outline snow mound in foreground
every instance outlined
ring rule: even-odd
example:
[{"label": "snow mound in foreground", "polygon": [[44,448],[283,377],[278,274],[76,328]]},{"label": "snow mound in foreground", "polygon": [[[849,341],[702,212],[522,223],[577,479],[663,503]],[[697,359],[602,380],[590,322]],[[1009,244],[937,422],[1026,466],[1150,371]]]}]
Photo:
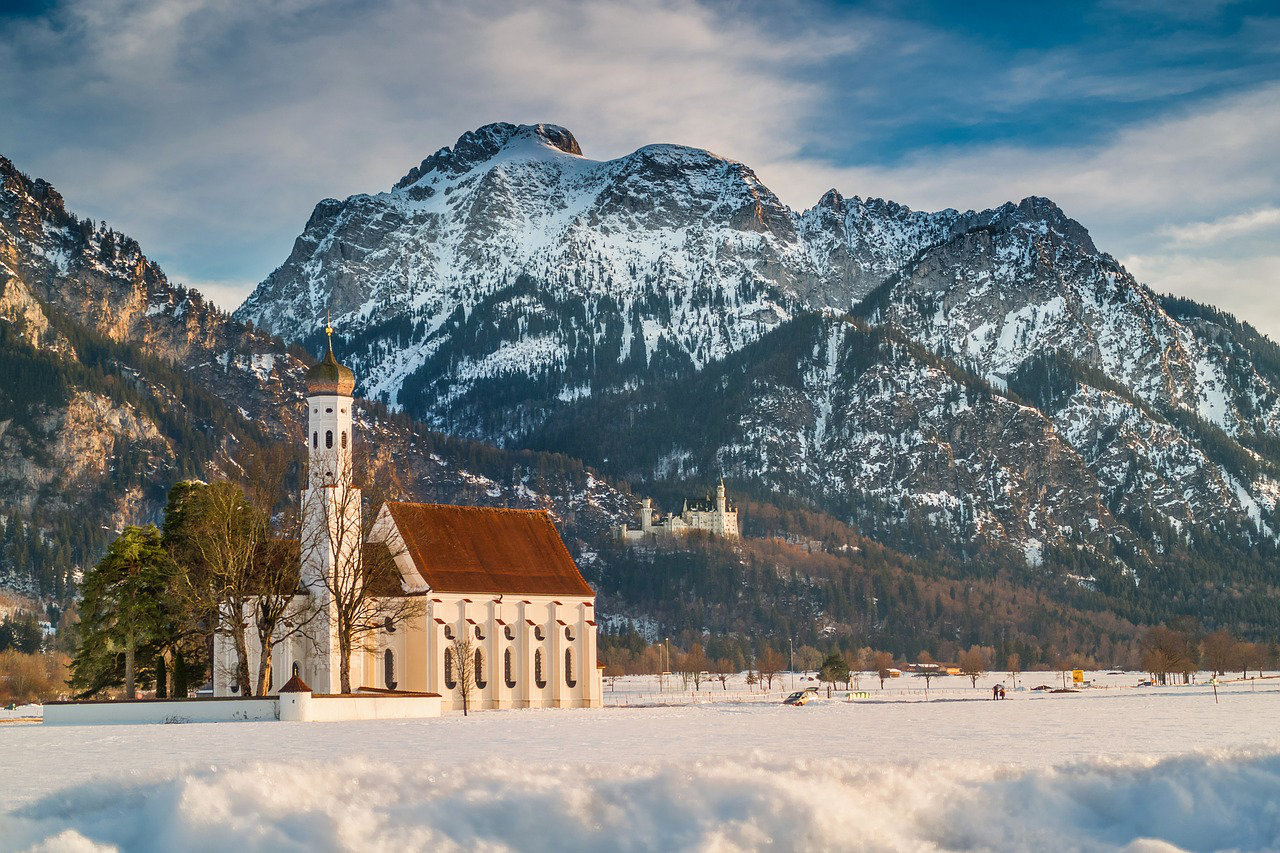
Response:
[{"label": "snow mound in foreground", "polygon": [[68,789],[0,819],[4,849],[98,850],[521,850],[958,849],[1274,849],[1280,846],[1280,753],[1194,753],[1164,760],[1093,761],[1028,771],[991,764],[947,762],[865,767],[847,759],[779,761],[758,755],[744,759],[582,767],[489,763],[472,767],[426,763],[406,768],[353,760],[328,764],[277,762],[230,769],[211,767],[119,786],[97,783]]}]

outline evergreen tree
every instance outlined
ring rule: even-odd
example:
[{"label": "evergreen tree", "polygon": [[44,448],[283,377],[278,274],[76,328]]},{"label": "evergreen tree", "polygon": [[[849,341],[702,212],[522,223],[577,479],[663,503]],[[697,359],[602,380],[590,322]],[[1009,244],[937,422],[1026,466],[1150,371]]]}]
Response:
[{"label": "evergreen tree", "polygon": [[164,548],[160,531],[152,525],[144,527],[127,527],[109,547],[106,556],[85,576],[77,647],[72,664],[71,685],[83,695],[90,695],[111,686],[123,685],[127,698],[134,698],[139,680],[139,661],[154,661],[165,639],[166,627],[172,622],[171,601],[166,590],[173,573],[173,565]]}]

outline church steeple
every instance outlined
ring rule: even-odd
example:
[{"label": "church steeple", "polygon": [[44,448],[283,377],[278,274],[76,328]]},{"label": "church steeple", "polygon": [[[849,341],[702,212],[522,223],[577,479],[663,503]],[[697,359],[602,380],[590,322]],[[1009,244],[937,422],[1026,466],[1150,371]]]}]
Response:
[{"label": "church steeple", "polygon": [[354,372],[339,363],[334,354],[332,344],[332,327],[326,324],[327,348],[325,356],[308,370],[306,376],[308,388],[308,396],[329,395],[352,396],[355,385]]},{"label": "church steeple", "polygon": [[311,478],[313,482],[332,484],[349,475],[353,440],[353,395],[355,384],[354,372],[338,362],[332,347],[332,326],[326,322],[327,347],[324,357],[307,371],[308,441]]}]

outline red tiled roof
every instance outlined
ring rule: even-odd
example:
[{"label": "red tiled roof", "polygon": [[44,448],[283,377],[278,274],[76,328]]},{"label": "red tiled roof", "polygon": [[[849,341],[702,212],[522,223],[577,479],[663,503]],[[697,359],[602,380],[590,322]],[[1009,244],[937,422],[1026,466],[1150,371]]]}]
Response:
[{"label": "red tiled roof", "polygon": [[294,674],[285,685],[280,688],[279,693],[283,693],[302,692],[311,693],[312,689],[305,683],[299,675]]},{"label": "red tiled roof", "polygon": [[537,511],[396,502],[389,502],[387,506],[419,572],[433,591],[512,594],[594,596],[565,547],[547,512]]}]

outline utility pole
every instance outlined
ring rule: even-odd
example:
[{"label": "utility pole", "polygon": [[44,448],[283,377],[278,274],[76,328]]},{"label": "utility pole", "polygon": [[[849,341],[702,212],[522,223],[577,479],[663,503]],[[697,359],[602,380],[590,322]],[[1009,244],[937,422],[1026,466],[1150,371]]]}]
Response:
[{"label": "utility pole", "polygon": [[792,687],[794,690],[795,684],[794,674],[795,670],[794,661],[794,647],[793,638],[789,636],[789,668],[791,675]]},{"label": "utility pole", "polygon": [[664,639],[663,650],[663,661],[662,668],[663,672],[660,676],[660,691],[664,690],[665,680],[665,675],[670,672],[669,637]]}]

